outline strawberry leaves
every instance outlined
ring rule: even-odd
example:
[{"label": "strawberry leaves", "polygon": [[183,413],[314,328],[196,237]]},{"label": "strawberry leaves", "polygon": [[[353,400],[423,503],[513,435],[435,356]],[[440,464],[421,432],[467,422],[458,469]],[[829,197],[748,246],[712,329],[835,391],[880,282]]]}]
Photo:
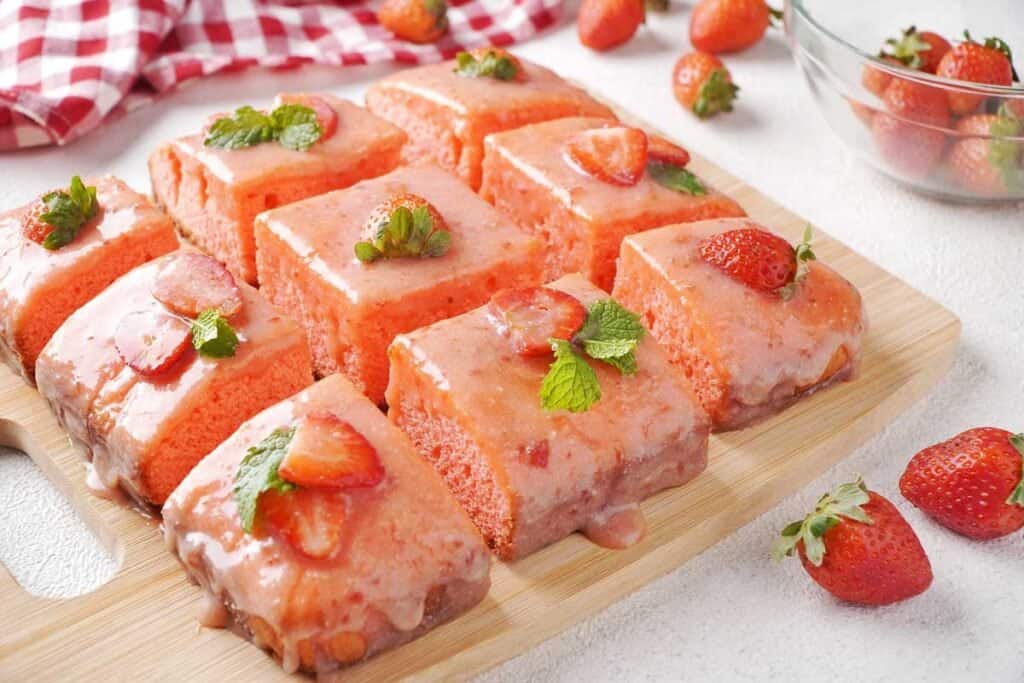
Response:
[{"label": "strawberry leaves", "polygon": [[777,291],[782,299],[787,301],[791,299],[795,293],[798,286],[806,277],[807,273],[807,261],[816,260],[816,256],[813,251],[811,243],[813,238],[813,228],[809,223],[805,229],[801,241],[795,248],[795,256],[797,267],[796,274],[791,282],[785,285]]},{"label": "strawberry leaves", "polygon": [[296,487],[279,476],[278,470],[295,432],[295,428],[278,428],[256,445],[248,449],[239,466],[233,488],[233,495],[238,509],[242,529],[247,533],[252,533],[258,498],[264,492],[272,489],[284,493],[292,490]]},{"label": "strawberry leaves", "polygon": [[873,523],[861,507],[870,501],[864,481],[859,476],[855,481],[839,485],[819,499],[814,511],[801,520],[793,522],[783,528],[772,549],[772,556],[777,561],[794,554],[798,545],[802,542],[807,559],[816,567],[821,567],[826,551],[823,537],[827,531],[846,519],[865,524]]},{"label": "strawberry leaves", "polygon": [[479,54],[467,52],[459,52],[456,57],[456,65],[454,72],[460,76],[473,78],[488,77],[503,81],[515,80],[519,72],[520,67],[517,61],[509,55],[500,53],[494,50],[487,50]]},{"label": "strawberry leaves", "polygon": [[438,257],[444,255],[451,246],[451,233],[443,229],[438,229],[431,211],[426,207],[419,206],[411,209],[405,206],[399,206],[391,212],[389,219],[379,227],[373,239],[357,242],[354,247],[355,257],[363,263],[371,263],[382,258],[417,257]]},{"label": "strawberry leaves", "polygon": [[1009,437],[1011,445],[1022,455],[1022,478],[1009,497],[1006,501],[1007,504],[1024,507],[1024,433],[1019,433]]}]

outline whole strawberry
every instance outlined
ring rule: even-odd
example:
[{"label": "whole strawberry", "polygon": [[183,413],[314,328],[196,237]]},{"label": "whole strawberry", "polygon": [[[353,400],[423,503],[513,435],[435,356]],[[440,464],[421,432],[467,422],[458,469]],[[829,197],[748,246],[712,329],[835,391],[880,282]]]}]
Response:
[{"label": "whole strawberry", "polygon": [[[862,85],[871,93],[880,98],[882,97],[886,89],[893,79],[892,74],[865,63],[862,72]],[[895,66],[902,66],[903,64],[896,58],[888,55],[880,54],[877,59]]]},{"label": "whole strawberry", "polygon": [[1014,140],[1024,131],[1024,124],[1004,107],[999,114],[972,114],[959,120],[956,127],[957,132],[969,137],[958,138],[951,147],[946,160],[947,175],[952,182],[976,195],[993,197],[1004,196],[1011,192],[1024,190],[1024,171],[1019,167],[1023,151],[1021,143]]},{"label": "whole strawberry", "polygon": [[992,539],[1024,529],[1024,433],[1015,435],[1006,430],[988,427],[968,430],[944,442],[925,448],[912,458],[900,480],[900,490],[907,499],[941,524],[956,532],[974,539]]},{"label": "whole strawberry", "polygon": [[756,224],[751,223],[746,227],[718,233],[700,241],[699,250],[703,260],[726,274],[732,279],[753,289],[765,292],[781,292],[794,283],[798,276],[800,264],[815,258],[810,246],[810,229],[805,233],[803,242],[795,249],[783,238],[762,228]]},{"label": "whole strawberry", "polygon": [[891,502],[866,487],[859,477],[855,482],[840,485],[820,498],[813,512],[803,519],[787,525],[773,547],[773,556],[778,559],[798,553],[805,569],[812,579],[836,597],[849,602],[865,605],[886,605],[916,596],[928,588],[933,578],[930,562],[914,531]]},{"label": "whole strawberry", "polygon": [[685,53],[676,63],[673,70],[673,93],[679,103],[701,118],[708,118],[722,112],[731,112],[739,87],[733,84],[730,73],[718,58],[706,52]]},{"label": "whole strawberry", "polygon": [[882,97],[886,110],[895,116],[905,120],[914,121],[937,127],[946,127],[950,120],[950,112],[945,91],[936,87],[897,77],[887,85]]},{"label": "whole strawberry", "polygon": [[644,0],[583,0],[580,6],[577,18],[578,37],[583,45],[597,51],[609,50],[630,40],[645,18],[645,9]]},{"label": "whole strawberry", "polygon": [[953,46],[945,38],[934,32],[927,31],[919,32],[912,26],[903,32],[899,39],[888,39],[886,53],[894,58],[909,68],[929,73],[935,73],[941,60]]},{"label": "whole strawberry", "polygon": [[771,21],[773,13],[764,0],[700,0],[692,11],[690,25],[690,43],[698,50],[715,54],[741,51],[753,46],[761,40]]},{"label": "whole strawberry", "polygon": [[873,139],[880,156],[893,168],[903,174],[915,178],[927,177],[939,164],[947,144],[946,134],[941,130],[903,120],[879,111],[872,119],[871,126]]},{"label": "whole strawberry", "polygon": [[[983,44],[972,40],[969,33],[965,31],[965,41],[952,48],[941,60],[936,71],[937,75],[951,79],[977,83],[1007,86],[1011,85],[1014,75],[1011,50],[1003,40],[993,37],[986,38]],[[952,91],[948,93],[950,106],[954,114],[961,115],[973,113],[984,99],[984,95]]]},{"label": "whole strawberry", "polygon": [[415,43],[433,43],[448,31],[447,6],[445,0],[384,0],[377,12],[377,18],[380,24],[391,31],[396,37]]}]

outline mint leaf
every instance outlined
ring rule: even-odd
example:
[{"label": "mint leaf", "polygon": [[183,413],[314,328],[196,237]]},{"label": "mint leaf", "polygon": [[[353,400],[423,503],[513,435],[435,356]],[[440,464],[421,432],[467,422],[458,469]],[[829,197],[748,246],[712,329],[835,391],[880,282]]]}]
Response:
[{"label": "mint leaf", "polygon": [[582,342],[583,348],[590,357],[598,360],[613,359],[633,352],[637,345],[637,339],[587,339]]},{"label": "mint leaf", "polygon": [[54,228],[42,242],[45,249],[56,250],[72,242],[83,227],[97,212],[96,188],[92,186],[86,187],[78,175],[72,177],[68,191],[60,190],[45,194],[41,199],[47,210],[39,216],[40,220]]},{"label": "mint leaf", "polygon": [[285,104],[276,108],[271,112],[270,117],[274,127],[278,134],[278,141],[284,147],[297,151],[305,151],[322,137],[322,130],[315,112],[309,107],[296,104]]},{"label": "mint leaf", "polygon": [[601,398],[601,389],[595,372],[585,359],[578,354],[570,343],[564,340],[550,339],[555,358],[543,380],[540,393],[541,405],[544,410],[566,410],[576,413],[586,411]]},{"label": "mint leaf", "polygon": [[576,337],[576,341],[585,342],[589,340],[596,341],[629,340],[637,342],[645,335],[645,328],[641,325],[639,316],[625,308],[613,299],[609,298],[594,303],[589,307],[586,321]]},{"label": "mint leaf", "polygon": [[659,162],[652,162],[648,164],[647,169],[652,179],[666,188],[694,196],[707,195],[707,189],[696,175],[681,166]]},{"label": "mint leaf", "polygon": [[296,430],[292,428],[278,428],[256,445],[248,449],[238,468],[233,487],[233,495],[238,509],[243,531],[251,533],[255,517],[258,498],[264,492],[272,489],[282,492],[292,491],[296,486],[280,478],[278,470]]},{"label": "mint leaf", "polygon": [[515,59],[492,50],[488,50],[479,58],[468,52],[457,53],[455,73],[461,76],[474,78],[483,77],[489,77],[503,81],[509,81],[516,78],[520,67]]},{"label": "mint leaf", "polygon": [[217,358],[221,358],[234,356],[239,342],[237,335],[233,328],[217,309],[208,309],[201,312],[191,326],[192,342],[195,349],[202,355]]},{"label": "mint leaf", "polygon": [[204,141],[204,146],[226,149],[239,149],[274,140],[277,133],[272,118],[263,112],[256,110],[250,106],[244,106],[237,109],[233,116],[219,118],[210,126]]},{"label": "mint leaf", "polygon": [[619,370],[622,375],[634,375],[637,370],[637,365],[635,352],[631,351],[619,356],[600,359],[604,362],[614,367]]}]

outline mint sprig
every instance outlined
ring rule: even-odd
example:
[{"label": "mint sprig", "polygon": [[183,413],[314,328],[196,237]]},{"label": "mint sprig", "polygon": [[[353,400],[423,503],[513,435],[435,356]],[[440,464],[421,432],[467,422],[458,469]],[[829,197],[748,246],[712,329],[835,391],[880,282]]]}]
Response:
[{"label": "mint sprig", "polygon": [[95,216],[98,208],[95,186],[86,187],[79,176],[75,175],[71,180],[68,190],[60,190],[47,193],[41,199],[47,210],[39,215],[39,220],[55,228],[44,238],[42,245],[49,250],[56,250],[71,243],[87,222]]},{"label": "mint sprig", "polygon": [[870,501],[867,489],[862,479],[858,477],[855,481],[837,486],[818,500],[814,511],[801,520],[790,523],[781,532],[772,549],[772,556],[777,561],[794,554],[798,544],[803,541],[806,558],[816,567],[821,567],[826,550],[822,537],[830,529],[846,519],[865,524],[874,523],[861,507]]},{"label": "mint sprig", "polygon": [[503,81],[514,80],[517,76],[520,67],[515,60],[506,55],[502,55],[493,50],[488,50],[479,58],[475,57],[472,53],[463,51],[458,53],[456,57],[456,65],[454,72],[460,76],[477,78],[482,77],[489,77]]},{"label": "mint sprig", "polygon": [[233,488],[233,494],[238,510],[243,531],[251,534],[254,523],[258,499],[262,493],[271,489],[281,492],[294,490],[295,485],[282,479],[278,472],[295,432],[295,428],[278,428],[256,445],[249,448],[242,460],[237,471]]},{"label": "mint sprig", "polygon": [[364,263],[371,263],[382,258],[421,257],[438,257],[444,255],[450,247],[452,238],[449,231],[436,228],[431,212],[425,207],[408,208],[404,206],[400,206],[393,210],[388,219],[381,224],[373,240],[357,242],[354,247],[355,257]]},{"label": "mint sprig", "polygon": [[567,410],[571,412],[584,412],[601,399],[601,388],[596,374],[583,355],[607,363],[625,375],[636,374],[635,348],[646,333],[637,316],[610,298],[593,303],[589,306],[586,321],[571,341],[550,339],[555,358],[542,382],[540,395],[542,408],[546,410]]},{"label": "mint sprig", "polygon": [[239,149],[277,140],[285,148],[297,151],[305,151],[320,139],[323,133],[315,112],[309,107],[297,104],[281,104],[268,114],[248,106],[239,107],[233,115],[219,118],[211,124],[204,140],[204,146],[226,149]]},{"label": "mint sprig", "polygon": [[694,196],[705,195],[709,192],[697,176],[682,166],[656,161],[648,163],[647,170],[654,181],[669,189]]},{"label": "mint sprig", "polygon": [[203,310],[191,325],[192,343],[194,347],[201,355],[216,358],[222,358],[234,356],[239,342],[236,332],[224,316],[215,308]]}]

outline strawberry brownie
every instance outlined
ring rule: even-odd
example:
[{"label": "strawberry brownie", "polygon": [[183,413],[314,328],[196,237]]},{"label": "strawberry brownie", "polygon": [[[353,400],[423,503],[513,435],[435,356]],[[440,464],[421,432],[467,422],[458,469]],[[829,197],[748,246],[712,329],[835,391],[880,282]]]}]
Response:
[{"label": "strawberry brownie", "polygon": [[299,327],[277,313],[251,286],[236,282],[222,264],[197,252],[181,249],[130,271],[67,319],[40,354],[37,369],[38,388],[67,430],[88,448],[99,483],[107,490],[119,486],[139,502],[160,504],[195,464],[255,413],[312,383],[310,354]]},{"label": "strawberry brownie", "polygon": [[489,588],[490,555],[475,528],[432,469],[420,459],[404,435],[342,376],[334,375],[251,418],[193,469],[163,507],[164,534],[189,575],[206,591],[208,603],[201,618],[207,626],[230,626],[280,659],[284,669],[322,673],[354,663],[414,639],[469,610],[484,598]]},{"label": "strawberry brownie", "polygon": [[65,319],[120,276],[135,267],[177,248],[178,242],[171,220],[142,195],[132,190],[120,180],[111,176],[83,182],[75,175],[69,187],[48,192],[27,205],[0,215],[0,358],[29,382],[34,381],[36,359],[42,349]]},{"label": "strawberry brownie", "polygon": [[707,462],[708,421],[684,377],[673,370],[666,356],[631,313],[576,273],[542,287],[508,289],[497,292],[487,306],[397,337],[390,348],[391,374],[387,392],[390,418],[409,435],[423,457],[434,465],[496,553],[503,559],[521,558],[579,529],[599,545],[621,549],[641,539],[646,528],[638,502],[665,488],[683,484],[700,474]]},{"label": "strawberry brownie", "polygon": [[215,119],[202,134],[191,135],[162,144],[148,159],[154,195],[192,242],[227,265],[231,273],[251,284],[256,284],[252,223],[257,213],[340,188],[386,173],[399,165],[401,149],[407,137],[401,130],[348,101],[326,95],[295,94],[278,96],[277,107],[267,114],[247,107]]},{"label": "strawberry brownie", "polygon": [[516,217],[523,229],[541,239],[545,246],[545,280],[550,280],[570,272],[581,272],[602,289],[611,290],[621,240],[627,235],[665,225],[712,218],[746,215],[738,203],[714,190],[686,168],[690,155],[682,148],[642,130],[608,122],[601,119],[575,117],[540,123],[486,138],[481,196],[507,215]]},{"label": "strawberry brownie", "polygon": [[382,403],[388,376],[387,346],[394,336],[482,305],[496,288],[540,283],[540,247],[452,175],[431,165],[404,167],[376,179],[262,214],[256,221],[257,261],[262,293],[283,312],[294,317],[306,328],[318,376],[342,372],[374,402]]},{"label": "strawberry brownie", "polygon": [[828,385],[851,378],[859,362],[867,321],[859,290],[835,271],[815,258],[810,246],[810,229],[795,249],[784,239],[747,219],[725,219],[670,226],[628,237],[624,239],[613,296],[641,314],[646,325],[674,362],[691,380],[716,432],[743,427],[780,411],[799,399]]},{"label": "strawberry brownie", "polygon": [[456,60],[400,71],[373,84],[366,93],[366,104],[370,111],[398,125],[408,133],[410,140],[404,151],[407,160],[428,160],[455,173],[475,190],[480,186],[484,138],[489,134],[543,121],[570,116],[595,116],[615,119],[614,114],[581,89],[571,85],[549,70],[495,48],[486,48],[470,53],[460,53]]}]

